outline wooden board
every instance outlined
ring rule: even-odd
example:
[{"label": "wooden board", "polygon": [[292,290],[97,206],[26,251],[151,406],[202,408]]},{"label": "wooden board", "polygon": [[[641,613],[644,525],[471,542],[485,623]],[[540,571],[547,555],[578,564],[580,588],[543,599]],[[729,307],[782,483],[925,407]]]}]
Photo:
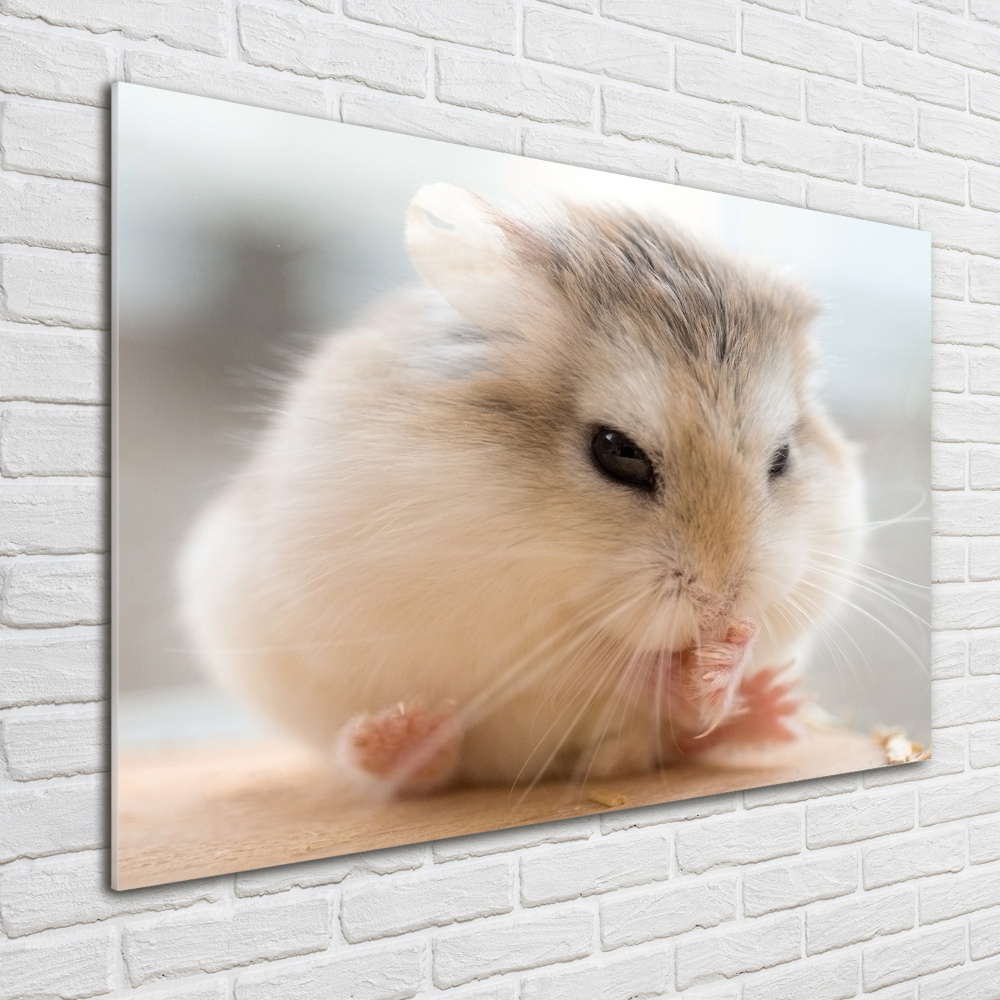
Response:
[{"label": "wooden board", "polygon": [[116,864],[113,868],[113,888],[126,889],[239,871],[609,811],[588,797],[595,788],[626,796],[628,808],[883,766],[885,753],[871,738],[854,732],[839,730],[810,736],[764,753],[752,768],[690,763],[651,774],[571,786],[563,782],[543,783],[526,792],[504,788],[461,789],[418,798],[379,803],[362,799],[338,786],[334,777],[308,752],[290,743],[278,742],[224,746],[213,744],[173,750],[123,753],[118,762]]}]

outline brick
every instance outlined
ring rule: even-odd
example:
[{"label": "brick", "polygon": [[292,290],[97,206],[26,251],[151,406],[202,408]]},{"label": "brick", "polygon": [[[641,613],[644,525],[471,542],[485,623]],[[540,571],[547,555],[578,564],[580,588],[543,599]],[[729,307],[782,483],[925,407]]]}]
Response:
[{"label": "brick", "polygon": [[975,447],[970,450],[969,456],[970,474],[970,487],[975,490],[984,489],[1000,489],[1000,449],[985,447]]},{"label": "brick", "polygon": [[965,0],[918,0],[919,3],[925,6],[947,11],[953,13],[965,13]]},{"label": "brick", "polygon": [[892,934],[913,928],[915,924],[915,902],[913,890],[908,887],[877,891],[869,891],[835,903],[814,907],[807,910],[805,918],[806,949],[809,956],[869,940],[877,936]]},{"label": "brick", "polygon": [[3,12],[21,16],[42,18],[46,23],[82,28],[95,33],[119,31],[127,37],[143,40],[154,38],[175,46],[219,54],[227,53],[227,11],[224,0],[176,0],[169,4],[131,2],[127,0],[4,0]]},{"label": "brick", "polygon": [[871,187],[882,188],[918,197],[927,197],[957,204],[965,204],[965,168],[963,163],[948,158],[936,157],[880,145],[867,143],[864,150],[863,183]]},{"label": "brick", "polygon": [[592,120],[594,84],[581,79],[540,69],[526,63],[474,55],[456,50],[438,50],[436,57],[436,90],[439,100],[447,104],[458,105],[546,122],[570,124],[586,124]]},{"label": "brick", "polygon": [[675,834],[675,846],[679,868],[684,872],[700,873],[719,865],[740,865],[767,860],[799,853],[801,846],[801,816],[791,809],[770,809],[749,813],[739,813],[679,827]]},{"label": "brick", "polygon": [[41,940],[11,943],[0,941],[0,966],[4,971],[0,984],[0,999],[7,1000],[56,1000],[62,998],[85,998],[110,993],[114,986],[114,939],[110,929],[49,935]]},{"label": "brick", "polygon": [[763,7],[788,13],[798,14],[801,13],[802,0],[748,0]]},{"label": "brick", "polygon": [[343,11],[347,17],[395,28],[422,36],[509,53],[514,53],[517,15],[515,0],[441,0],[432,4],[408,4],[393,0],[344,0]]},{"label": "brick", "polygon": [[751,809],[766,805],[795,802],[855,791],[857,787],[857,776],[848,774],[821,778],[744,790],[743,795],[745,807]]},{"label": "brick", "polygon": [[986,581],[1000,579],[1000,543],[976,540],[972,540],[969,544],[969,579],[973,581]]},{"label": "brick", "polygon": [[970,0],[969,7],[969,11],[972,16],[977,19],[996,26],[1000,26],[1000,5],[997,0]]},{"label": "brick", "polygon": [[599,965],[586,964],[574,969],[556,973],[525,977],[521,984],[520,1000],[632,1000],[639,997],[660,996],[669,990],[669,960],[665,953],[655,952],[606,961]]},{"label": "brick", "polygon": [[996,912],[971,920],[969,924],[970,936],[970,955],[975,960],[979,960],[1000,954],[1000,912]]},{"label": "brick", "polygon": [[231,912],[185,914],[179,917],[162,918],[148,924],[128,926],[123,937],[123,952],[128,981],[134,987],[157,977],[171,978],[197,972],[214,972],[260,961],[268,961],[325,950],[331,941],[331,920],[328,901],[321,899],[308,899],[289,904],[244,902]]},{"label": "brick", "polygon": [[321,85],[290,78],[271,69],[234,65],[223,59],[191,54],[177,54],[161,51],[127,50],[125,54],[125,79],[129,82],[271,109],[324,117],[327,113],[328,98]]},{"label": "brick", "polygon": [[938,679],[962,676],[965,672],[967,657],[967,646],[965,636],[959,633],[953,635],[939,632],[932,635],[933,665],[933,678]]},{"label": "brick", "polygon": [[960,446],[934,443],[932,447],[932,487],[936,490],[961,490],[965,488],[967,459],[964,447]]},{"label": "brick", "polygon": [[904,838],[893,838],[889,840],[864,846],[862,860],[864,888],[872,889],[911,879],[957,871],[964,867],[965,845],[965,835],[962,829],[950,829],[929,834],[924,833]]},{"label": "brick", "polygon": [[72,331],[43,330],[0,322],[0,397],[8,399],[89,403],[101,401],[105,395],[106,339],[91,333],[82,334]]},{"label": "brick", "polygon": [[592,831],[588,819],[581,818],[494,831],[475,835],[435,841],[431,846],[435,862],[446,862],[510,851],[547,844],[587,839]]},{"label": "brick", "polygon": [[84,556],[74,559],[17,561],[7,572],[0,603],[0,623],[20,628],[102,624],[107,623],[105,559],[94,556]]},{"label": "brick", "polygon": [[921,825],[926,826],[957,819],[1000,811],[1000,784],[993,775],[982,777],[964,777],[930,787],[921,788],[919,794],[919,815]]},{"label": "brick", "polygon": [[440,934],[434,941],[433,982],[440,988],[455,986],[500,973],[524,970],[585,957],[593,950],[594,914],[580,909],[561,909],[544,915],[525,915],[489,921],[483,925]]},{"label": "brick", "polygon": [[670,50],[666,39],[646,32],[639,32],[590,17],[579,17],[548,9],[525,9],[523,29],[523,52],[528,59],[669,90],[671,83]]},{"label": "brick", "polygon": [[1000,170],[975,164],[969,164],[969,203],[975,207],[995,212],[1000,212]]},{"label": "brick", "polygon": [[0,162],[5,170],[44,176],[105,184],[110,182],[106,151],[107,143],[105,116],[90,108],[7,101],[0,110]]},{"label": "brick", "polygon": [[797,205],[802,202],[802,181],[785,173],[758,168],[751,169],[728,161],[705,157],[684,156],[677,159],[675,166],[678,182],[687,186],[760,199],[766,201]]},{"label": "brick", "polygon": [[667,144],[684,150],[716,156],[733,156],[736,149],[736,115],[727,109],[706,107],[700,103],[665,95],[622,90],[606,85],[602,90],[602,131],[635,140],[646,139]]},{"label": "brick", "polygon": [[0,721],[0,727],[8,774],[19,781],[104,771],[108,769],[109,742],[108,737],[108,713],[105,706],[89,705],[56,710],[27,710],[8,715]]},{"label": "brick", "polygon": [[941,682],[936,686],[934,707],[935,723],[941,726],[972,724],[984,721],[997,721],[1000,713],[997,709],[998,703],[995,699],[1000,695],[1000,678],[974,678]]},{"label": "brick", "polygon": [[1000,673],[1000,634],[993,632],[979,632],[972,635],[970,642],[969,668],[971,674],[991,674]]},{"label": "brick", "polygon": [[736,811],[738,799],[735,794],[730,793],[658,804],[634,809],[622,810],[602,815],[600,819],[602,832],[606,834],[618,830],[655,826],[670,823],[679,823]]},{"label": "brick", "polygon": [[918,138],[920,147],[928,150],[966,159],[976,160],[989,164],[1000,165],[1000,125],[975,120],[969,116],[934,108],[920,108],[919,113]]},{"label": "brick", "polygon": [[31,554],[63,554],[93,551],[104,547],[102,516],[105,499],[104,485],[100,482],[84,481],[77,483],[49,483],[26,479],[22,482],[0,483],[0,509],[3,527],[0,537],[0,554],[8,555]]},{"label": "brick", "polygon": [[5,821],[0,826],[0,863],[22,858],[35,858],[71,851],[79,851],[98,848],[104,835],[104,801],[102,791],[94,775],[80,778],[59,779],[37,786],[0,788],[0,813]]},{"label": "brick", "polygon": [[251,64],[287,70],[305,76],[355,81],[380,90],[419,96],[425,96],[428,54],[423,46],[348,26],[329,19],[244,4],[238,8],[239,39],[245,57]]},{"label": "brick", "polygon": [[455,142],[510,153],[516,148],[516,124],[508,118],[495,118],[482,114],[471,113],[436,104],[430,104],[409,98],[394,97],[366,91],[349,92],[341,97],[341,120],[347,123],[379,128],[420,137]]},{"label": "brick", "polygon": [[969,77],[969,107],[972,113],[1000,120],[1000,81],[994,77],[980,76],[970,72]]},{"label": "brick", "polygon": [[913,146],[916,137],[915,116],[911,105],[897,98],[879,94],[859,86],[851,86],[829,80],[810,78],[806,80],[806,117],[814,124],[831,126],[841,131],[857,133]]},{"label": "brick", "polygon": [[965,742],[964,733],[959,730],[936,729],[932,733],[932,759],[908,764],[904,766],[899,765],[866,771],[863,776],[863,784],[867,788],[925,780],[934,777],[962,772],[965,767]]},{"label": "brick", "polygon": [[927,60],[918,56],[891,49],[882,49],[866,43],[862,49],[862,80],[865,86],[888,90],[930,103],[963,110],[966,105],[966,93],[964,72],[956,68]]},{"label": "brick", "polygon": [[520,891],[522,904],[532,906],[664,880],[670,877],[671,861],[668,837],[656,835],[627,836],[623,835],[570,847],[543,848],[526,853],[520,860]]},{"label": "brick", "polygon": [[95,254],[55,252],[46,255],[24,252],[0,254],[0,278],[6,293],[6,315],[12,321],[94,329],[103,328],[107,322],[106,281],[108,273],[108,259]]},{"label": "brick", "polygon": [[735,4],[721,0],[695,0],[682,4],[664,4],[656,0],[602,0],[601,13],[604,17],[629,23],[682,38],[735,51],[738,22],[738,12]]},{"label": "brick", "polygon": [[1000,262],[994,261],[980,257],[972,257],[969,261],[969,297],[971,301],[1000,305]]},{"label": "brick", "polygon": [[706,49],[678,48],[676,52],[676,89],[682,93],[719,102],[743,105],[774,114],[795,119],[800,117],[801,85],[797,74],[766,64],[762,64]]},{"label": "brick", "polygon": [[[1000,587],[992,583],[938,585],[932,612],[932,625],[937,628],[957,628],[962,623],[973,628],[1000,626],[1000,606],[996,603],[1000,597]],[[935,724],[939,726],[949,724],[942,721],[943,716],[936,716]]]},{"label": "brick", "polygon": [[986,967],[980,966],[966,967],[929,980],[921,981],[919,987],[919,1000],[991,1000],[997,996],[996,986],[1000,978],[1000,965],[996,963],[988,963]]},{"label": "brick", "polygon": [[49,929],[104,920],[122,914],[179,909],[201,901],[213,902],[221,899],[224,891],[222,879],[198,880],[118,893],[107,888],[109,859],[106,851],[84,851],[65,856],[31,861],[19,861],[5,867],[0,875],[0,892],[3,929],[9,937],[15,938]]},{"label": "brick", "polygon": [[854,892],[858,885],[858,859],[855,851],[839,851],[823,854],[818,857],[748,871],[744,877],[743,892],[744,914],[752,917],[803,905],[823,899],[828,899]]},{"label": "brick", "polygon": [[807,844],[811,849],[849,843],[912,829],[915,821],[915,807],[913,793],[907,790],[880,794],[860,794],[847,798],[839,798],[832,801],[808,803],[806,813]]},{"label": "brick", "polygon": [[424,845],[408,845],[406,846],[280,866],[236,874],[235,892],[238,897],[272,894],[295,888],[306,888],[339,883],[352,876],[363,875],[381,875],[420,868],[424,862],[426,851]]},{"label": "brick", "polygon": [[345,938],[352,943],[460,921],[511,912],[515,903],[513,861],[505,859],[487,864],[457,867],[374,881],[346,887],[342,893],[340,919]]},{"label": "brick", "polygon": [[522,126],[522,153],[526,156],[658,180],[668,180],[671,169],[671,154],[659,144],[648,142],[634,142],[572,129],[530,124]]},{"label": "brick", "polygon": [[965,298],[966,284],[966,256],[949,251],[932,250],[932,296],[961,300]]},{"label": "brick", "polygon": [[679,989],[686,990],[691,986],[746,974],[795,960],[801,956],[802,921],[799,916],[786,916],[778,919],[748,921],[735,930],[713,931],[680,940],[676,948],[676,981]]},{"label": "brick", "polygon": [[51,407],[14,406],[5,408],[0,416],[0,469],[5,477],[29,476],[100,475],[108,469],[107,440],[107,414],[105,408],[65,406]]},{"label": "brick", "polygon": [[0,673],[0,708],[43,703],[90,702],[107,697],[103,632],[92,629],[85,629],[35,632],[20,629],[16,632],[0,631],[0,660],[4,665]]},{"label": "brick", "polygon": [[1000,860],[1000,820],[991,819],[986,821],[968,823],[969,843],[969,864],[978,865]]},{"label": "brick", "polygon": [[913,227],[914,222],[914,205],[912,201],[866,190],[857,185],[840,184],[836,185],[811,182],[807,185],[806,203],[809,208],[894,225]]},{"label": "brick", "polygon": [[927,13],[920,13],[918,51],[927,53],[949,62],[993,73],[1000,73],[1000,34],[964,21],[943,18]]},{"label": "brick", "polygon": [[[1000,430],[993,421],[1000,410],[1000,401],[995,397],[979,395],[938,398],[934,400],[933,417],[935,437],[945,441],[963,441],[972,440],[984,443],[1000,443]],[[981,378],[984,364],[980,363],[979,367],[970,364],[970,377]]]},{"label": "brick", "polygon": [[813,20],[879,41],[886,41],[907,49],[913,48],[915,20],[912,10],[905,5],[887,0],[806,0],[806,18]]},{"label": "brick", "polygon": [[932,306],[933,340],[938,343],[959,343],[974,346],[990,345],[1000,347],[1000,332],[997,328],[997,310],[986,306],[946,301],[933,301]]},{"label": "brick", "polygon": [[931,232],[933,246],[966,251],[1000,259],[1000,229],[997,225],[995,214],[941,204],[921,204],[919,211],[920,228]]},{"label": "brick", "polygon": [[412,944],[391,946],[383,944],[376,948],[353,948],[330,959],[293,962],[253,969],[238,976],[235,983],[234,1000],[332,1000],[336,997],[349,997],[353,1000],[404,1000],[415,996],[423,981],[424,945]]},{"label": "brick", "polygon": [[735,919],[737,912],[737,885],[735,873],[720,876],[683,880],[649,890],[611,896],[601,902],[600,915],[602,945],[605,950],[640,944],[657,939],[673,937],[699,928],[710,928]]},{"label": "brick", "polygon": [[108,105],[109,81],[113,78],[114,56],[110,49],[101,43],[58,34],[50,31],[39,32],[14,29],[6,22],[0,36],[0,91],[42,98],[101,106]]},{"label": "brick", "polygon": [[954,348],[943,348],[936,345],[932,349],[932,390],[960,393],[965,391],[967,379],[967,359],[965,350]]},{"label": "brick", "polygon": [[838,33],[803,21],[782,17],[751,9],[744,9],[742,36],[742,52],[747,55],[798,69],[851,81],[857,80],[857,51],[854,41]]},{"label": "brick", "polygon": [[857,955],[846,955],[796,964],[793,968],[765,973],[749,978],[743,984],[743,1000],[798,1000],[804,996],[812,1000],[847,1000],[857,995],[857,984],[859,972],[859,960]]},{"label": "brick", "polygon": [[921,883],[918,888],[918,911],[921,925],[934,923],[991,907],[1000,906],[1000,870],[985,871],[977,870],[936,877]]},{"label": "brick", "polygon": [[870,944],[864,947],[862,957],[862,984],[866,992],[905,981],[963,963],[965,959],[965,927],[957,926],[934,931],[922,931],[918,934],[901,935],[887,941]]}]

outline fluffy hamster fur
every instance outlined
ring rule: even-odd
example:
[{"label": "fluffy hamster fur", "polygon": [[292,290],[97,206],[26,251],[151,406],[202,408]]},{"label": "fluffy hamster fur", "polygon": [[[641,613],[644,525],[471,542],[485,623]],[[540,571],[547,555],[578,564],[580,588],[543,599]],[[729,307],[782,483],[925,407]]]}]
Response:
[{"label": "fluffy hamster fur", "polygon": [[[604,776],[641,771],[669,761],[702,726],[671,689],[668,665],[749,620],[760,634],[747,645],[720,716],[754,710],[731,693],[756,671],[792,664],[837,593],[857,544],[862,492],[855,457],[813,394],[812,299],[794,283],[702,247],[667,224],[620,207],[564,205],[543,212],[498,206],[451,185],[430,185],[416,195],[406,220],[407,249],[425,282],[381,303],[353,327],[330,336],[302,366],[248,464],[202,516],[185,549],[181,569],[182,611],[200,655],[215,676],[292,732],[331,756],[357,721],[394,706],[448,707],[462,743],[442,780],[507,783],[542,776]],[[643,449],[655,468],[655,490],[638,490],[601,474],[590,451],[595,428],[617,428]],[[774,476],[775,455],[787,446],[787,466]]]}]

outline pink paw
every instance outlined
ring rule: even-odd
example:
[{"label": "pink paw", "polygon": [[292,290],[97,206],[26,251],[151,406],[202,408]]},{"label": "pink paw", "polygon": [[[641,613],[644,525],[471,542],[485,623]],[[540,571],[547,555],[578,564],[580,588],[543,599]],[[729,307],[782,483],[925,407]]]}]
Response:
[{"label": "pink paw", "polygon": [[805,697],[795,692],[796,684],[789,680],[781,681],[781,669],[766,668],[742,680],[732,715],[703,737],[688,737],[679,741],[683,753],[696,753],[724,743],[748,743],[761,744],[793,741],[798,736],[793,721],[805,702]]},{"label": "pink paw", "polygon": [[682,729],[689,729],[698,734],[707,735],[716,729],[734,710],[738,689],[744,666],[749,656],[750,646],[758,631],[756,624],[749,619],[740,619],[732,624],[722,640],[690,647],[671,656],[665,693],[667,714],[679,723]]},{"label": "pink paw", "polygon": [[418,703],[407,705],[401,703],[394,708],[375,713],[356,716],[343,730],[340,740],[340,754],[347,766],[386,790],[401,793],[423,793],[444,786],[455,774],[459,761],[462,734],[454,718],[454,705],[447,704],[431,712]]}]

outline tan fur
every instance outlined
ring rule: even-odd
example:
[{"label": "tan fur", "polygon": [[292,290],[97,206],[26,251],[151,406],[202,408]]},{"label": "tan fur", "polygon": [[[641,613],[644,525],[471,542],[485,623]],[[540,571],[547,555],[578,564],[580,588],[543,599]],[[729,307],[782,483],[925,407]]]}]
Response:
[{"label": "tan fur", "polygon": [[[210,670],[287,728],[327,752],[352,717],[415,701],[431,706],[453,699],[466,731],[460,775],[467,780],[509,782],[541,773],[606,775],[645,769],[672,755],[670,696],[653,697],[644,670],[652,657],[722,637],[731,622],[746,618],[760,626],[748,671],[793,662],[831,601],[830,582],[856,554],[861,490],[854,456],[812,393],[814,303],[796,284],[708,251],[666,225],[623,209],[567,206],[545,213],[499,208],[445,184],[418,193],[406,232],[416,266],[436,285],[404,291],[355,327],[334,335],[306,362],[248,466],[203,516],[184,553],[181,577],[183,613]],[[647,494],[606,479],[593,465],[588,445],[597,426],[621,429],[646,451],[657,469],[657,490]],[[788,473],[770,481],[771,456],[787,441],[792,445]]]}]

